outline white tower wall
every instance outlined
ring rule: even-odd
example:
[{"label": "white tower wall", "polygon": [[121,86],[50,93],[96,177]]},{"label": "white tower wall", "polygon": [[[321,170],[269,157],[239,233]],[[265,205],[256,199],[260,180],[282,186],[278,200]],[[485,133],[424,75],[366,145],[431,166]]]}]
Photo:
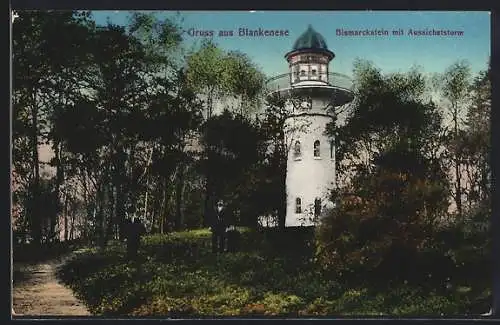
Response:
[{"label": "white tower wall", "polygon": [[[320,107],[314,107],[315,100],[312,108],[307,112],[298,112],[287,119],[284,128],[288,149],[286,184],[287,202],[286,219],[285,226],[289,227],[300,226],[314,226],[314,207],[315,199],[321,199],[322,210],[327,206],[330,199],[330,191],[335,183],[335,148],[331,146],[331,139],[324,134],[327,124],[333,121],[332,117],[325,114],[324,110],[319,114]],[[314,144],[316,140],[320,140],[319,157],[314,157]],[[301,198],[301,213],[296,213],[296,198]],[[295,155],[295,142],[300,141],[300,156]]]},{"label": "white tower wall", "polygon": [[[288,100],[290,113],[284,124],[285,141],[288,149],[287,158],[286,189],[286,213],[285,226],[289,227],[306,226],[313,226],[317,224],[325,207],[333,207],[330,196],[335,184],[335,149],[329,136],[325,134],[328,123],[335,122],[333,114],[336,106],[342,106],[354,99],[350,90],[352,85],[349,80],[329,71],[329,64],[336,55],[328,49],[325,39],[309,25],[308,29],[296,40],[291,51],[284,55],[291,69],[288,74],[280,75],[268,80],[269,93]],[[315,141],[319,141],[319,154],[315,154]],[[296,141],[300,142],[300,155],[296,153]],[[316,200],[320,200],[319,207]]]}]

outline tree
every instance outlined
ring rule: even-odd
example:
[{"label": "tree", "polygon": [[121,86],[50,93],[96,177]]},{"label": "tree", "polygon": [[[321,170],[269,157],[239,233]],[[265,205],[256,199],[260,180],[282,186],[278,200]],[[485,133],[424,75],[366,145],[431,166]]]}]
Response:
[{"label": "tree", "polygon": [[[337,158],[339,162],[345,161],[347,165],[339,164],[339,172],[344,171],[348,167],[357,167],[358,162],[369,168],[369,158],[375,153],[380,152],[398,142],[411,140],[415,146],[428,144],[429,140],[422,136],[426,133],[434,132],[442,119],[432,103],[424,104],[424,98],[426,87],[425,79],[416,67],[406,74],[394,74],[385,76],[368,62],[358,61],[354,65],[355,85],[356,92],[354,101],[351,105],[344,126],[338,127],[334,124],[330,124],[327,131],[332,137],[336,135],[337,147]],[[401,109],[401,107],[408,107],[408,109]]]},{"label": "tree", "polygon": [[[151,218],[149,225],[152,230],[162,228],[171,207],[175,206],[175,228],[183,226],[183,197],[192,185],[185,187],[187,178],[195,187],[198,181],[193,164],[195,157],[190,144],[201,122],[200,100],[187,81],[185,70],[179,68],[183,63],[180,28],[176,20],[160,20],[153,15],[138,13],[133,14],[127,27],[112,25],[96,26],[87,12],[63,12],[27,13],[15,20],[14,50],[15,58],[14,146],[13,150],[16,175],[16,203],[21,207],[19,215],[28,219],[32,233],[38,242],[42,241],[44,221],[40,214],[42,174],[38,154],[39,145],[50,144],[55,155],[50,163],[56,170],[55,177],[49,181],[57,198],[58,214],[65,216],[60,225],[64,232],[64,237],[78,236],[74,222],[82,222],[79,228],[97,236],[103,246],[109,238],[121,236],[126,211],[140,213],[147,219]],[[51,221],[52,232],[56,231],[58,218]],[[175,197],[175,205],[169,205],[167,201]],[[87,211],[84,218],[77,217],[82,211]],[[19,225],[26,224],[19,219]]]},{"label": "tree", "polygon": [[472,102],[468,109],[465,122],[466,128],[461,138],[463,142],[464,151],[467,158],[466,165],[468,177],[468,182],[470,185],[470,192],[467,199],[472,202],[478,202],[489,205],[491,192],[490,184],[491,174],[491,169],[489,164],[491,147],[490,139],[491,129],[490,125],[491,95],[490,70],[486,71],[481,71],[471,86],[471,92]]},{"label": "tree", "polygon": [[[14,160],[14,168],[26,181],[23,187],[28,192],[26,205],[34,208],[27,216],[30,221],[30,227],[34,240],[38,243],[42,243],[42,229],[43,217],[40,213],[41,181],[39,151],[39,146],[48,143],[51,138],[49,133],[52,113],[65,101],[71,100],[71,96],[75,94],[86,80],[78,74],[86,67],[80,64],[85,56],[78,53],[85,53],[87,32],[91,25],[86,12],[42,12],[22,12],[14,22],[13,29],[13,58],[14,84],[13,95],[14,117]],[[21,156],[22,146],[28,146],[31,153],[28,160]],[[62,171],[58,163],[59,177]]]},{"label": "tree", "polygon": [[[144,218],[148,215],[148,203],[151,174],[146,172],[153,164],[158,165],[154,160],[159,157],[161,161],[170,160],[163,169],[159,188],[163,188],[164,192],[160,194],[163,198],[163,213],[170,214],[168,200],[174,193],[168,193],[164,191],[175,192],[175,218],[171,221],[175,229],[181,229],[184,223],[183,218],[182,200],[186,175],[186,170],[192,162],[193,154],[186,148],[194,132],[198,129],[200,122],[200,103],[192,89],[188,86],[185,70],[180,68],[184,63],[181,29],[179,24],[181,20],[179,16],[163,20],[158,19],[154,14],[133,13],[130,20],[129,33],[136,38],[143,44],[148,62],[150,92],[148,110],[142,113],[146,116],[145,128],[141,132],[146,136],[141,136],[139,140],[148,142],[149,159],[143,174],[146,181],[144,200]],[[156,133],[151,133],[151,127],[156,127],[164,132]],[[160,230],[163,231],[165,216],[160,221]],[[168,184],[172,183],[172,189]]]},{"label": "tree", "polygon": [[203,126],[210,129],[204,133],[202,140],[204,147],[209,147],[212,153],[211,160],[204,160],[204,168],[206,173],[210,172],[214,180],[212,185],[216,196],[225,200],[231,205],[231,209],[242,216],[244,220],[239,220],[253,227],[256,223],[257,206],[263,203],[252,201],[259,189],[256,174],[263,159],[267,147],[260,130],[256,124],[246,117],[225,110],[221,115],[215,116]]},{"label": "tree", "polygon": [[292,142],[285,138],[284,128],[286,119],[290,114],[286,100],[274,96],[269,98],[260,125],[261,130],[264,132],[264,137],[268,146],[264,161],[261,182],[259,198],[263,209],[262,215],[273,215],[276,219],[279,229],[284,229],[285,225],[286,211],[286,170],[287,158]]},{"label": "tree", "polygon": [[458,215],[462,217],[463,213],[462,199],[463,193],[463,181],[460,146],[459,147],[460,132],[463,128],[463,122],[465,113],[464,111],[469,101],[469,91],[471,83],[471,79],[470,64],[464,61],[462,62],[457,62],[451,66],[441,75],[437,79],[437,86],[444,98],[449,102],[448,109],[452,124],[450,141],[448,148],[452,157],[455,178],[454,182],[455,186],[454,197]]},{"label": "tree", "polygon": [[[155,169],[163,179],[165,186],[170,182],[174,183],[175,201],[175,219],[172,220],[174,229],[181,229],[184,223],[182,216],[182,205],[186,170],[194,163],[195,155],[188,146],[193,135],[200,127],[202,119],[202,105],[194,92],[187,85],[185,73],[181,68],[172,84],[163,80],[165,89],[156,95],[151,102],[150,112],[144,134],[147,135],[146,140],[159,144],[158,149],[153,157],[153,162]],[[169,181],[172,176],[173,180]]]},{"label": "tree", "polygon": [[383,261],[394,261],[395,256],[411,256],[427,245],[433,228],[446,213],[448,206],[448,185],[444,165],[428,148],[438,147],[442,117],[434,104],[424,102],[425,80],[416,69],[406,74],[394,74],[386,76],[369,64],[360,62],[356,67],[357,96],[345,123],[339,127],[329,126],[328,131],[332,136],[337,135],[339,167],[340,173],[350,173],[349,182],[340,185],[333,195],[340,207],[325,214],[319,230],[319,253],[322,261],[329,267],[346,272],[367,268],[372,270],[383,269]]},{"label": "tree", "polygon": [[[210,41],[205,41],[202,45],[200,49],[189,54],[186,61],[186,74],[188,83],[192,89],[200,95],[205,104],[205,121],[209,121],[213,115],[216,103],[226,100],[232,96],[239,95],[246,101],[257,97],[263,85],[263,76],[251,62],[243,55],[239,53],[226,53]],[[213,213],[215,189],[213,187],[214,180],[209,170],[206,174],[206,188],[204,221],[204,225],[210,225],[209,220],[214,220]],[[210,161],[214,158],[209,146],[205,151],[205,159]],[[204,135],[206,138],[211,137],[208,135]],[[209,127],[204,129],[208,131]]]}]

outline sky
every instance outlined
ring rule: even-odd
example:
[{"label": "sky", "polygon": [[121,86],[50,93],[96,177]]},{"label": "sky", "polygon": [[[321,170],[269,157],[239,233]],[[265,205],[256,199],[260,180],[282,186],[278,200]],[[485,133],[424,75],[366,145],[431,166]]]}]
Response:
[{"label": "sky", "polygon": [[[325,38],[329,49],[335,53],[335,57],[330,65],[330,71],[352,75],[353,61],[358,58],[373,62],[378,68],[387,73],[408,71],[412,66],[420,66],[425,73],[439,73],[458,60],[468,60],[474,73],[486,68],[490,53],[490,13],[486,11],[464,12],[394,11],[211,11],[181,11],[183,34],[187,45],[202,41],[202,37],[189,35],[188,30],[214,31],[213,39],[224,50],[238,50],[247,54],[263,71],[269,77],[288,72],[288,66],[283,54],[290,51],[295,41],[310,25]],[[114,24],[127,25],[129,11],[92,11],[93,16],[97,24],[105,24],[108,19]],[[251,37],[237,36],[240,28],[288,31],[288,36],[267,37],[263,36]],[[337,36],[337,29],[350,30],[388,30],[389,36]],[[412,36],[407,32],[411,30],[446,30],[463,32],[462,36]],[[159,18],[175,15],[175,12],[155,11]],[[235,35],[231,37],[222,37],[217,34],[222,30],[227,31],[232,30]],[[400,36],[392,35],[392,31],[402,29],[404,33]]]}]

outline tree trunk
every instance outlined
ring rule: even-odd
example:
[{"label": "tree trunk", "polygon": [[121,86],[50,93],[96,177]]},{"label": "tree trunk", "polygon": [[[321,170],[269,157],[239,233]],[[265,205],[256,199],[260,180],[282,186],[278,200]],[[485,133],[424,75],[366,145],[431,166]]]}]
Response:
[{"label": "tree trunk", "polygon": [[109,240],[113,237],[113,229],[115,217],[114,215],[115,209],[115,200],[114,189],[112,184],[108,184],[106,194],[107,192],[108,213],[108,217],[106,218],[105,239],[105,245],[107,244]]},{"label": "tree trunk", "polygon": [[33,165],[33,175],[31,211],[30,210],[31,230],[33,239],[36,245],[41,245],[42,241],[42,227],[40,211],[41,211],[39,196],[40,198],[40,174],[39,163],[38,140],[38,108],[36,100],[36,89],[34,89],[32,94],[33,100],[31,108],[32,120],[32,130],[31,137]]},{"label": "tree trunk", "polygon": [[161,231],[162,235],[165,231],[170,231],[170,224],[169,226],[170,217],[169,219],[170,213],[170,197],[171,199],[170,192],[171,188],[169,182],[169,177],[165,175],[165,182],[163,200],[163,210],[160,216],[161,222]]},{"label": "tree trunk", "polygon": [[473,195],[475,191],[476,188],[474,178],[471,172],[471,168],[470,164],[466,161],[464,168],[465,166],[465,171],[467,176],[466,183],[466,189],[465,189],[467,200],[466,198],[467,204],[467,208],[470,210],[475,202],[477,201],[477,197]]},{"label": "tree trunk", "polygon": [[286,221],[286,193],[283,195],[285,196],[282,203],[281,201],[278,206],[277,212],[278,216],[278,227],[283,230],[285,229]]},{"label": "tree trunk", "polygon": [[[215,210],[214,208],[215,204],[215,198],[211,174],[211,170],[209,168],[206,178],[206,186],[205,207],[204,219],[203,219],[205,227],[210,226],[212,229],[212,236],[215,236],[214,230],[217,228]],[[217,241],[212,240],[212,252],[216,252],[218,248],[217,245]]]},{"label": "tree trunk", "polygon": [[161,218],[158,216],[161,216],[161,206],[163,194],[164,187],[163,182],[162,182],[158,179],[155,183],[159,186],[156,186],[156,191],[154,191],[152,211],[152,230],[155,232],[160,232],[161,224]]},{"label": "tree trunk", "polygon": [[[146,190],[144,204],[143,216],[143,220],[147,220],[148,212],[149,187],[150,177],[149,178],[147,174],[150,164],[151,166],[154,151],[154,147],[152,147],[150,152],[146,166],[143,173],[144,177],[146,177]],[[152,214],[151,227],[151,231],[154,227],[154,211]]]},{"label": "tree trunk", "polygon": [[147,220],[148,212],[148,199],[149,189],[148,191],[149,185],[149,177],[146,182],[146,190],[144,202],[143,215],[143,220]]},{"label": "tree trunk", "polygon": [[458,162],[456,159],[455,163],[455,167],[456,187],[456,195],[455,200],[457,208],[457,212],[459,216],[462,216],[462,197],[461,199],[462,194],[461,181],[460,171],[460,167]]},{"label": "tree trunk", "polygon": [[[211,171],[209,167],[212,155],[211,145],[208,145],[205,149],[207,153],[207,169],[206,173],[205,194],[204,210],[203,221],[203,227],[215,226],[213,224],[214,220],[213,215],[212,189],[212,182]],[[211,120],[213,106],[212,93],[211,90],[208,97],[207,110],[207,121]],[[207,127],[205,132],[209,132]],[[205,137],[208,138],[207,134],[205,134]]]},{"label": "tree trunk", "polygon": [[65,194],[63,209],[64,227],[64,241],[68,241],[68,234],[69,236],[68,227],[68,194]]},{"label": "tree trunk", "polygon": [[162,235],[165,231],[165,225],[166,215],[168,212],[168,177],[164,176],[166,177],[163,177],[162,188],[162,200],[160,206],[159,216],[160,228],[160,232]]},{"label": "tree trunk", "polygon": [[480,188],[482,201],[486,201],[491,197],[491,193],[489,185],[490,178],[489,171],[490,170],[489,166],[489,162],[488,158],[483,158],[483,164],[481,172],[481,184]]},{"label": "tree trunk", "polygon": [[205,188],[204,212],[203,219],[203,227],[208,227],[212,226],[212,222],[211,217],[212,213],[211,212],[211,207],[213,206],[211,202],[211,192],[209,176],[207,175],[206,179]]},{"label": "tree trunk", "polygon": [[75,224],[75,220],[76,208],[74,204],[73,205],[71,217],[71,223],[69,236],[69,240],[72,241],[74,238]]},{"label": "tree trunk", "polygon": [[[86,214],[87,220],[92,220],[96,223],[93,230],[97,236],[98,238],[99,234],[98,227],[96,216],[97,204],[98,204],[97,199],[97,193],[98,189],[96,187],[95,191],[97,191],[93,194],[95,195],[95,200],[91,203],[90,192],[88,188],[87,181],[88,178],[83,173],[82,177],[83,191],[83,197]],[[92,236],[89,233],[89,238],[90,236],[92,241],[97,240],[99,239],[94,237],[96,235]]]},{"label": "tree trunk", "polygon": [[[462,189],[461,180],[460,167],[459,154],[455,148],[454,159],[455,170],[456,184],[456,193],[455,200],[457,208],[457,212],[459,216],[462,216]],[[459,140],[458,139],[458,111],[457,104],[452,102],[453,110],[453,115],[454,129],[455,141]]]},{"label": "tree trunk", "polygon": [[183,213],[182,208],[183,191],[184,187],[185,166],[181,163],[178,167],[176,187],[176,219],[175,226],[176,230],[181,230],[183,229],[183,225],[184,219],[182,213]]},{"label": "tree trunk", "polygon": [[215,227],[215,221],[216,221],[214,208],[216,199],[215,196],[215,181],[213,176],[213,170],[211,166],[211,161],[213,161],[212,157],[213,157],[212,149],[210,146],[206,149],[208,150],[207,161],[208,159],[207,166],[206,178],[205,189],[205,197],[204,216],[203,223],[204,227]]},{"label": "tree trunk", "polygon": [[56,163],[56,183],[54,188],[55,194],[55,206],[56,210],[55,213],[55,217],[58,221],[63,210],[62,205],[62,193],[61,189],[63,184],[65,175],[64,174],[64,167],[62,163],[61,154],[62,149],[61,148],[62,144],[58,142],[54,142],[53,149],[55,154],[54,158]]},{"label": "tree trunk", "polygon": [[100,247],[103,248],[106,246],[106,229],[104,213],[104,208],[105,204],[104,202],[105,198],[105,194],[104,189],[100,185],[96,193],[96,206],[97,212],[96,221],[98,228],[99,235],[98,238]]},{"label": "tree trunk", "polygon": [[[54,242],[57,239],[59,234],[58,229],[59,222],[58,221],[60,214],[60,201],[57,192],[50,192],[50,218],[49,220],[50,224],[49,228],[50,230],[49,239],[50,237],[50,242]],[[54,191],[56,191],[55,188]]]},{"label": "tree trunk", "polygon": [[165,203],[166,205],[166,179],[164,179],[162,183],[162,193],[161,191],[162,197],[161,204],[159,204],[159,230],[160,234],[163,234],[164,232],[164,220],[165,218],[163,214],[164,208]]},{"label": "tree trunk", "polygon": [[116,187],[116,224],[118,228],[118,234],[117,232],[118,238],[116,239],[120,239],[120,240],[124,238],[124,233],[125,229],[124,229],[126,213],[125,204],[125,194],[124,187],[122,182],[120,182]]},{"label": "tree trunk", "polygon": [[[285,166],[280,169],[284,172],[281,175],[280,193],[277,212],[278,214],[278,227],[283,230],[285,229],[286,221],[286,199],[287,201],[285,184],[286,182],[286,155],[284,158],[282,154],[283,150],[275,150],[276,157],[275,158],[280,164]],[[282,148],[283,144],[278,143],[277,146],[278,148]],[[287,152],[286,147],[286,143],[285,145],[284,152]],[[281,160],[285,158],[285,161]]]}]

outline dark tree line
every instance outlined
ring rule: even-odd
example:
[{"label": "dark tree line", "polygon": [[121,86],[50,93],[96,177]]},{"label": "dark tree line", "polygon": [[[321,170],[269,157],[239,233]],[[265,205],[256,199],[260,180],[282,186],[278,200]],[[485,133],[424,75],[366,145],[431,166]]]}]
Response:
[{"label": "dark tree line", "polygon": [[[271,108],[264,120],[256,118],[256,107],[260,106],[264,76],[244,53],[223,51],[210,41],[193,50],[186,50],[181,34],[181,20],[175,17],[159,21],[154,15],[133,13],[127,27],[113,25],[97,26],[88,12],[41,12],[20,12],[13,26],[14,111],[13,140],[15,224],[16,232],[27,234],[38,244],[61,239],[85,238],[105,245],[108,240],[123,237],[125,221],[129,213],[141,217],[150,232],[164,232],[209,225],[211,208],[216,197],[225,197],[234,206],[237,223],[256,227],[257,214],[275,210],[276,200],[268,198],[274,187],[281,187],[281,179],[275,177],[282,168],[284,159],[277,150],[267,150],[268,137],[274,135],[264,125],[277,129]],[[54,154],[50,162],[43,162],[39,154],[48,148]],[[262,189],[266,192],[267,203],[260,202]]]}]

